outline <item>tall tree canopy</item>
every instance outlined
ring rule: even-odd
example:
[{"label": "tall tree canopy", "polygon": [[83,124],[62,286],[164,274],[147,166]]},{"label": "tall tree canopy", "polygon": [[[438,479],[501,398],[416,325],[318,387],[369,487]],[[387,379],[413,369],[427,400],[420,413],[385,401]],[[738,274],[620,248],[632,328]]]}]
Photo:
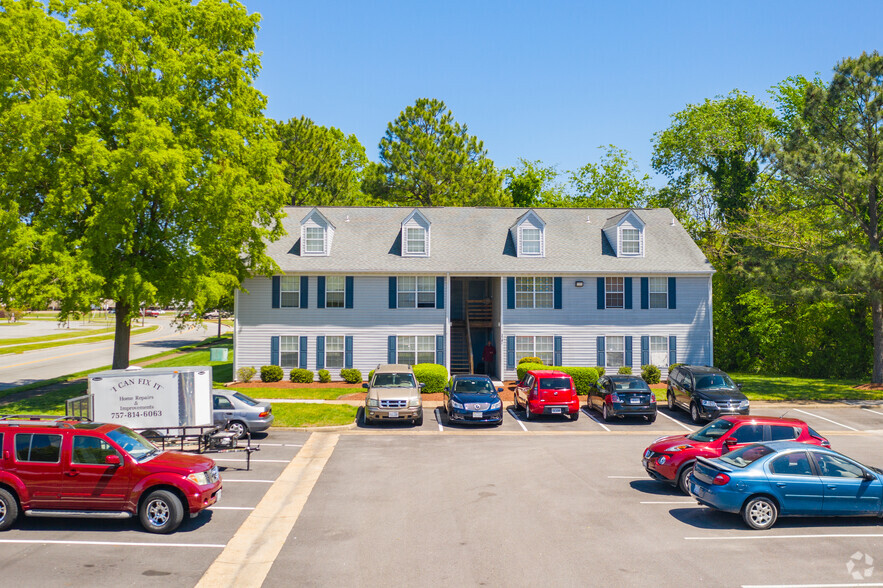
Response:
[{"label": "tall tree canopy", "polygon": [[547,203],[552,206],[565,207],[629,208],[646,206],[653,191],[649,184],[649,176],[645,174],[641,175],[636,162],[629,156],[628,152],[613,145],[598,147],[604,151],[598,164],[590,162],[576,170],[568,173],[569,189],[564,193],[555,194]]},{"label": "tall tree canopy", "polygon": [[513,206],[518,207],[529,207],[542,206],[547,202],[560,198],[564,190],[564,186],[556,181],[560,174],[554,166],[545,165],[540,161],[531,161],[521,158],[517,167],[504,169],[502,173],[504,178],[505,189]]},{"label": "tall tree canopy", "polygon": [[302,116],[277,125],[277,134],[280,145],[278,160],[282,166],[286,183],[290,186],[290,205],[343,206],[360,204],[364,197],[361,191],[362,173],[367,163],[365,149],[354,135],[346,135],[337,128],[317,125],[309,118]]},{"label": "tall tree canopy", "polygon": [[497,206],[508,202],[502,188],[502,180],[481,141],[469,134],[466,126],[455,121],[453,115],[441,100],[420,98],[413,106],[406,107],[393,122],[389,123],[384,137],[380,143],[380,163],[370,166],[363,189],[376,198],[393,204],[433,206],[473,206],[478,205]]},{"label": "tall tree canopy", "polygon": [[114,367],[128,366],[129,320],[143,302],[166,304],[190,300],[200,310],[240,284],[249,272],[269,273],[275,266],[265,253],[265,239],[281,236],[280,210],[287,197],[278,164],[271,122],[264,118],[265,97],[251,86],[260,65],[254,42],[259,19],[234,0],[66,0],[46,7],[35,0],[1,0],[0,5],[0,260],[0,281],[3,297],[38,304],[58,299],[65,315],[105,298],[115,300],[117,310]]}]

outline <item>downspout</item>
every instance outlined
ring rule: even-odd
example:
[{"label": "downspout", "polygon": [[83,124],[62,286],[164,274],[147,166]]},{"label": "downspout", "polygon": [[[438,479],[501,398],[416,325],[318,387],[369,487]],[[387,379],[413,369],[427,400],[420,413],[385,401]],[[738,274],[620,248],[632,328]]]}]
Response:
[{"label": "downspout", "polygon": [[452,346],[451,337],[451,280],[450,273],[446,273],[445,278],[445,320],[444,333],[446,370],[450,376],[451,370]]}]

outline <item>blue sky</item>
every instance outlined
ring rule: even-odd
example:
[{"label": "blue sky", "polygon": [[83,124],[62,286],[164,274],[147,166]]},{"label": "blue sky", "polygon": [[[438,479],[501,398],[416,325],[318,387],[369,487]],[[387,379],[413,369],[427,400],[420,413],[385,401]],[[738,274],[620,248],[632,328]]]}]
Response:
[{"label": "blue sky", "polygon": [[[564,2],[449,1],[442,3],[408,1],[243,0],[246,8],[263,16],[256,47],[263,52],[263,70],[255,85],[269,97],[267,116],[280,120],[306,115],[317,123],[357,135],[371,159],[377,161],[377,146],[389,122],[419,97],[443,99],[458,121],[481,140],[498,167],[513,166],[521,157],[557,165],[563,172],[599,160],[599,145],[613,144],[629,151],[643,172],[651,173],[652,134],[668,127],[671,113],[736,88],[766,100],[769,87],[792,75],[831,77],[831,70],[840,59],[880,49],[883,2],[778,1]],[[653,184],[664,185],[664,178],[654,177]]]}]

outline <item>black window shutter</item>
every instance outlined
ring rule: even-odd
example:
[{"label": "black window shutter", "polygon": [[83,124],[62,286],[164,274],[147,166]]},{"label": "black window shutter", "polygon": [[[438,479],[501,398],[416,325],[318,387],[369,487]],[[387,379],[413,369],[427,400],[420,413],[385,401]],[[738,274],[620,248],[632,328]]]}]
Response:
[{"label": "black window shutter", "polygon": [[325,349],[325,336],[316,336],[316,369],[319,370],[324,369]]},{"label": "black window shutter", "polygon": [[515,277],[506,277],[507,291],[507,309],[515,309]]},{"label": "black window shutter", "polygon": [[553,364],[559,367],[563,365],[563,340],[561,336],[554,336],[554,345]]},{"label": "black window shutter", "polygon": [[308,308],[308,276],[301,276],[300,285],[300,307],[305,309]]},{"label": "black window shutter", "polygon": [[352,309],[354,301],[354,276],[346,276],[345,281],[345,308]]},{"label": "black window shutter", "polygon": [[441,365],[445,365],[445,339],[443,335],[436,335],[436,364]]},{"label": "black window shutter", "polygon": [[631,367],[633,364],[633,357],[632,336],[624,336],[625,348],[625,360],[624,365]]},{"label": "black window shutter", "polygon": [[389,308],[393,309],[397,308],[397,280],[395,276],[389,276]]},{"label": "black window shutter", "polygon": [[632,277],[624,277],[624,309],[633,309],[633,298]]},{"label": "black window shutter", "polygon": [[677,337],[673,335],[669,337],[669,365],[677,363]]},{"label": "black window shutter", "polygon": [[[387,363],[394,364],[396,363],[396,336],[390,335],[388,338],[388,359]],[[396,278],[390,278],[394,280]]]},{"label": "black window shutter", "polygon": [[274,365],[278,366],[280,363],[280,336],[272,336],[271,338],[270,361],[270,365]]},{"label": "black window shutter", "polygon": [[562,277],[555,277],[553,281],[554,293],[554,309],[562,309],[562,299],[563,295],[562,290]]},{"label": "black window shutter", "polygon": [[676,278],[672,277],[668,277],[668,295],[669,309],[677,309],[676,296]]},{"label": "black window shutter", "polygon": [[649,279],[645,277],[640,278],[641,300],[641,309],[649,309]]},{"label": "black window shutter", "polygon": [[605,278],[599,277],[597,280],[597,309],[605,309]]},{"label": "black window shutter", "polygon": [[306,336],[300,336],[299,353],[299,367],[302,369],[307,369],[307,340],[308,340]]},{"label": "black window shutter", "polygon": [[325,308],[325,276],[318,276],[317,281],[317,308]]},{"label": "black window shutter", "polygon": [[271,304],[271,308],[280,308],[281,286],[281,280],[280,276],[272,276],[272,289],[271,297],[272,295]]},{"label": "black window shutter", "polygon": [[442,276],[438,276],[436,279],[436,308],[440,309],[444,309],[445,289],[445,278]]},{"label": "black window shutter", "polygon": [[352,369],[353,365],[353,336],[345,336],[345,350],[344,367],[347,369]]},{"label": "black window shutter", "polygon": [[650,362],[649,336],[641,336],[641,365],[648,365]]},{"label": "black window shutter", "polygon": [[515,369],[515,336],[508,336],[506,339],[506,349],[507,365],[507,369]]},{"label": "black window shutter", "polygon": [[606,365],[605,350],[605,336],[598,336],[596,340],[596,365],[599,367],[603,367]]}]

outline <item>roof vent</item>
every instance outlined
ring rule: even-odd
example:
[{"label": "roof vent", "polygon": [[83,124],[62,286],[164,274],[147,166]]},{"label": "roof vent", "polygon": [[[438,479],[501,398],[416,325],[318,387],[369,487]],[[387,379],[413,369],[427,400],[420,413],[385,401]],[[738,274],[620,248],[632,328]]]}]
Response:
[{"label": "roof vent", "polygon": [[591,223],[590,216],[591,215],[587,215],[586,222],[587,223]]},{"label": "roof vent", "polygon": [[346,215],[345,220],[345,222],[350,222],[350,218],[349,215]]},{"label": "roof vent", "polygon": [[670,224],[670,226],[676,226],[676,221],[674,217],[672,217]]}]

